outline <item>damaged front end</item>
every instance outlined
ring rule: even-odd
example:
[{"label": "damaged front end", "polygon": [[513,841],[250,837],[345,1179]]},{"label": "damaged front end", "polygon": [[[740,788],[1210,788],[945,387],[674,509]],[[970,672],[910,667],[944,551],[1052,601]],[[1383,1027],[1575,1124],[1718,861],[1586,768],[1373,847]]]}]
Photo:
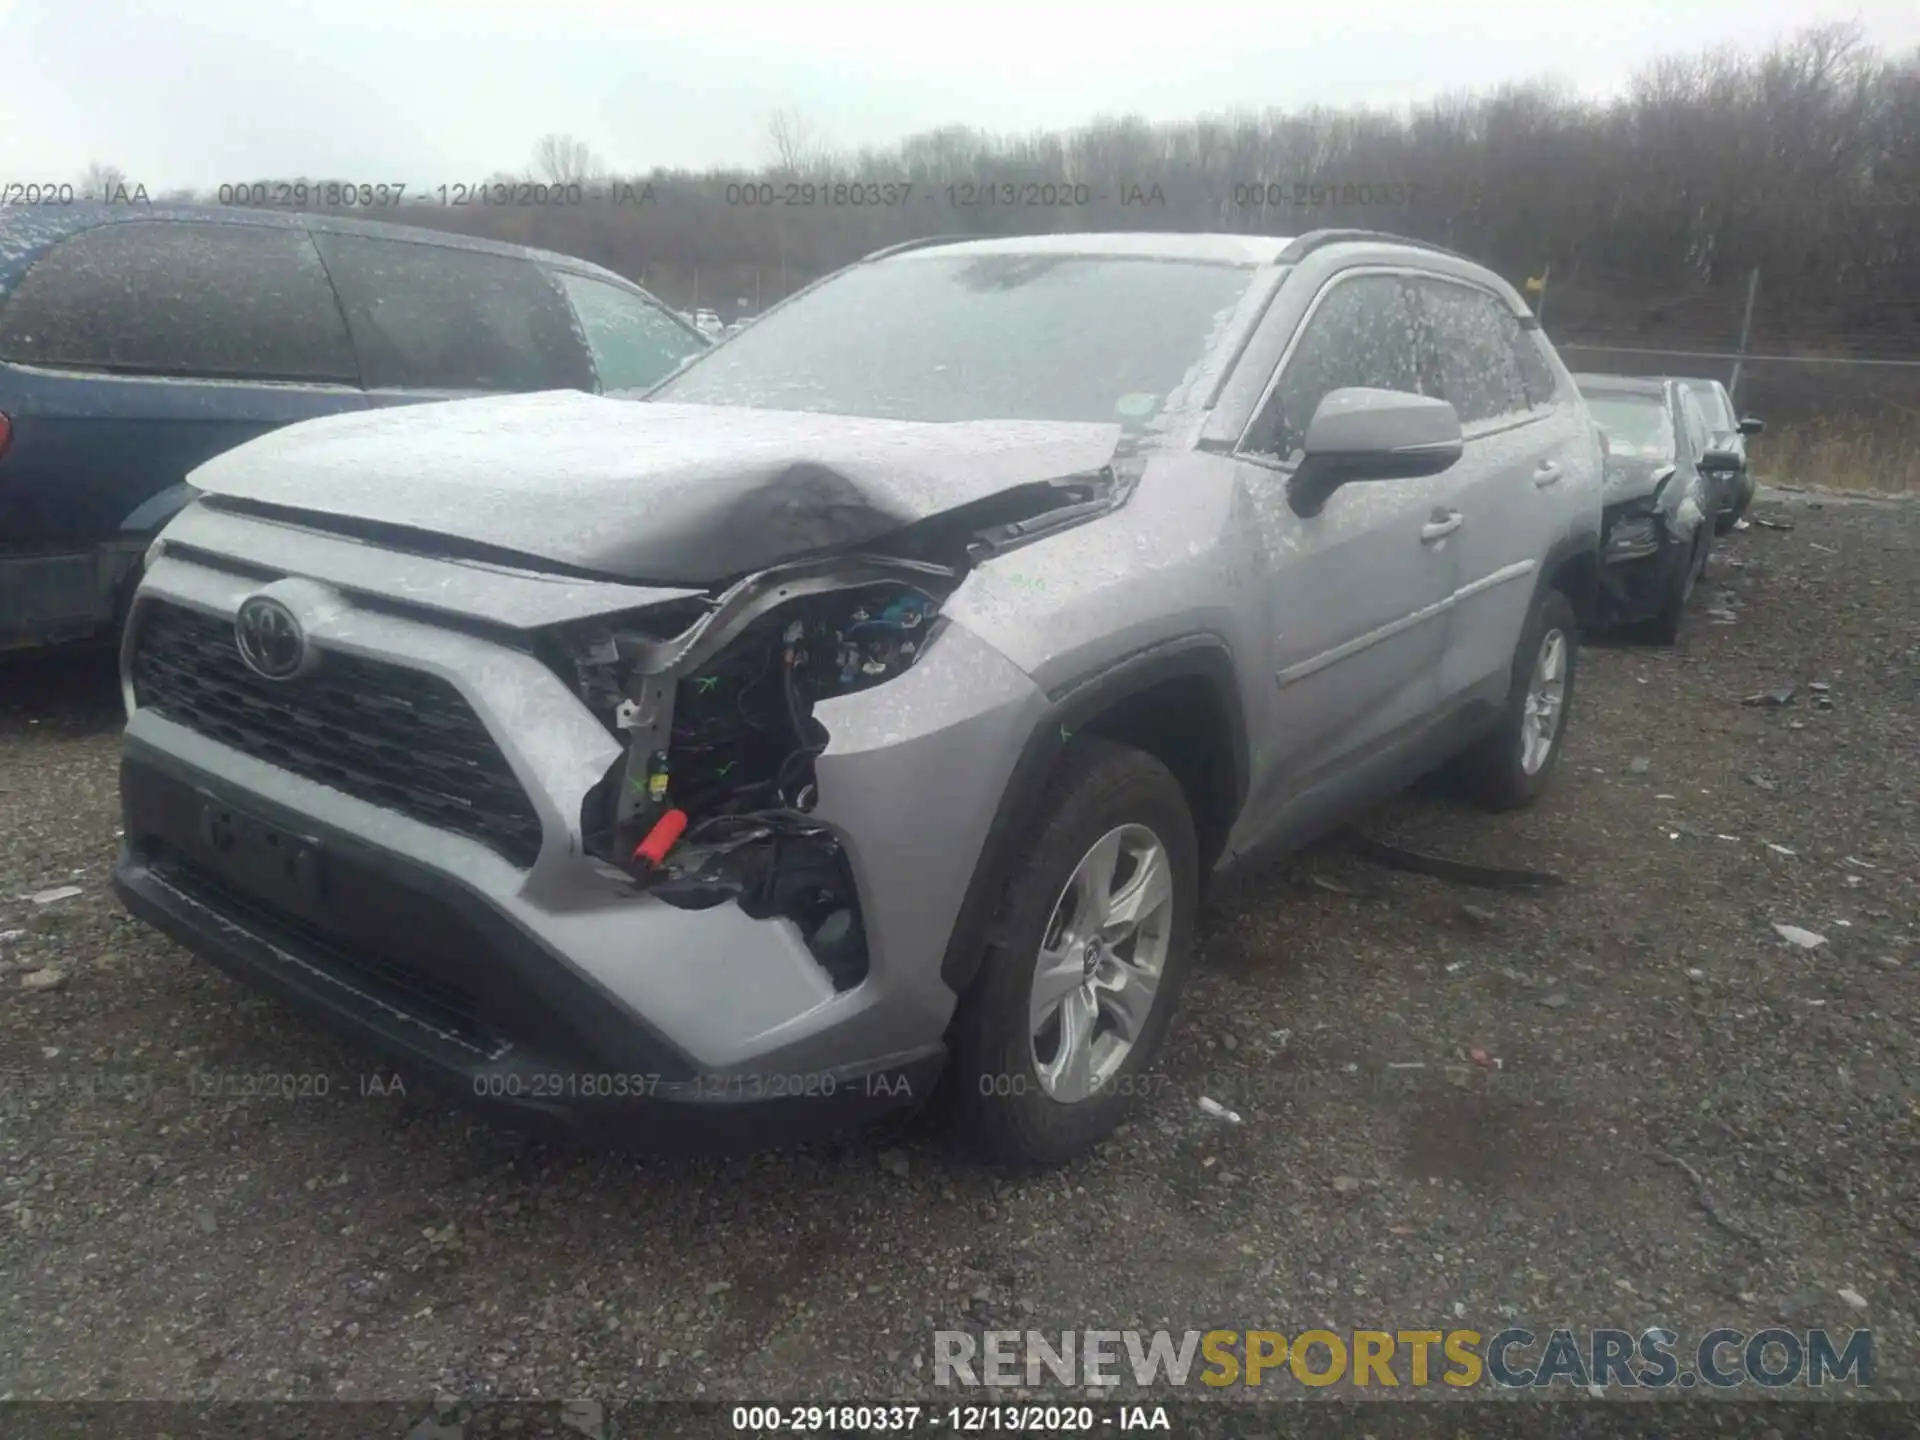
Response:
[{"label": "damaged front end", "polygon": [[1675,568],[1691,565],[1698,526],[1705,517],[1700,507],[1670,493],[1679,475],[1675,466],[1666,465],[1653,473],[1650,491],[1605,505],[1602,523],[1602,561],[1598,597],[1599,618],[1612,624],[1644,619],[1661,608],[1671,590]]},{"label": "damaged front end", "polygon": [[812,712],[819,703],[883,685],[911,668],[940,635],[942,605],[979,561],[1106,513],[1124,501],[1137,474],[1110,465],[1095,473],[1015,487],[934,516],[888,537],[882,551],[796,560],[748,575],[709,600],[687,600],[625,616],[550,628],[540,637],[541,656],[624,747],[621,756],[584,798],[579,827],[587,853],[624,871],[643,893],[683,909],[705,909],[733,901],[751,918],[792,920],[838,991],[857,986],[867,973],[866,939],[851,866],[841,836],[813,816],[820,794],[813,764],[831,739]]},{"label": "damaged front end", "polygon": [[624,747],[624,754],[585,798],[580,828],[588,853],[627,872],[644,893],[684,909],[703,909],[732,901],[754,919],[782,917],[793,921],[839,990],[858,984],[866,972],[865,944],[850,866],[838,835],[812,818],[818,795],[813,763],[830,738],[812,714],[819,701],[882,685],[911,667],[939,630],[939,605],[960,581],[961,570],[926,562],[876,557],[817,560],[761,572],[731,587],[678,633],[670,633],[683,611],[647,612],[621,623],[567,626],[546,635],[547,660]]}]

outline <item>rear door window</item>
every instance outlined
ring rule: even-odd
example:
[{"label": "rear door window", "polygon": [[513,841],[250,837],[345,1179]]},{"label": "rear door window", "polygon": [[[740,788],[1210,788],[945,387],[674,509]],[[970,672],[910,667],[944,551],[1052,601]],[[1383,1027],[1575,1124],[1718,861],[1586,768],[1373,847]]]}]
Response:
[{"label": "rear door window", "polygon": [[0,358],[55,368],[199,378],[356,384],[356,359],[325,271],[307,233],[299,228],[208,222],[138,221],[103,225],[83,231],[54,247],[28,270],[0,313]]},{"label": "rear door window", "polygon": [[649,388],[672,372],[683,359],[706,348],[705,343],[648,300],[611,284],[561,270],[555,273],[577,315],[603,389],[610,391]]},{"label": "rear door window", "polygon": [[1453,404],[1463,425],[1523,415],[1530,407],[1517,356],[1510,340],[1508,323],[1517,321],[1493,295],[1470,286],[1423,275],[1415,283],[1437,350],[1439,394]]},{"label": "rear door window", "polygon": [[1422,393],[1413,319],[1404,284],[1397,275],[1365,274],[1336,280],[1308,317],[1304,330],[1285,363],[1279,381],[1245,437],[1242,448],[1249,453],[1291,463],[1303,452],[1307,426],[1323,398],[1337,388],[1363,387]]},{"label": "rear door window", "polygon": [[313,238],[341,297],[366,387],[466,391],[594,390],[594,374],[561,291],[531,262],[522,258],[358,234],[317,232]]}]

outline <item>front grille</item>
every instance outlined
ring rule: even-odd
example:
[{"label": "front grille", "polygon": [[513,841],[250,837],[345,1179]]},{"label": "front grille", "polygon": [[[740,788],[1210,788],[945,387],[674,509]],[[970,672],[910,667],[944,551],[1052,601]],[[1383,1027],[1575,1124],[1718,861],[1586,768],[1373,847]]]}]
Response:
[{"label": "front grille", "polygon": [[452,684],[420,670],[329,651],[308,675],[284,683],[257,676],[240,658],[230,623],[169,602],[149,599],[143,606],[132,669],[136,704],[270,764],[434,826],[474,838],[517,865],[531,866],[541,844],[540,818],[484,724]]}]

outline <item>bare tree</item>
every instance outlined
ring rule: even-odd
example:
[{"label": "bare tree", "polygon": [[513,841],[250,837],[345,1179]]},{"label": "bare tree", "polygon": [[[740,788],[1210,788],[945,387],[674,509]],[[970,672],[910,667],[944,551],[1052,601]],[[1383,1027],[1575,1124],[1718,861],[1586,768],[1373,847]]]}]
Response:
[{"label": "bare tree", "polygon": [[[419,207],[404,218],[571,252],[650,281],[677,304],[699,295],[778,295],[861,254],[935,229],[987,234],[1014,229],[1225,229],[1279,235],[1327,225],[1387,229],[1438,241],[1472,254],[1517,282],[1551,267],[1555,331],[1585,341],[1711,349],[1737,339],[1750,272],[1764,272],[1758,336],[1796,345],[1870,343],[1887,356],[1920,354],[1920,49],[1883,58],[1845,26],[1815,28],[1756,53],[1723,50],[1656,63],[1615,99],[1583,101],[1560,86],[1536,81],[1489,93],[1444,95],[1402,111],[1306,110],[1229,113],[1169,124],[1119,114],[1063,131],[1017,137],[946,126],[861,152],[841,154],[794,108],[770,115],[761,166],[630,176],[647,199],[622,206]],[[743,180],[857,181],[887,201],[798,209],[727,202]],[[580,141],[558,134],[541,141],[534,162],[552,180],[584,175],[596,164]],[[1054,208],[999,199],[1007,188],[1065,198]],[[894,203],[903,187],[917,203]]]},{"label": "bare tree", "polygon": [[538,141],[534,150],[534,164],[537,176],[552,184],[576,184],[597,176],[603,168],[598,158],[585,142],[571,135],[550,132]]},{"label": "bare tree", "polygon": [[774,154],[774,169],[780,173],[795,175],[817,168],[825,159],[824,145],[818,133],[798,111],[784,108],[775,112],[769,119],[768,132]]},{"label": "bare tree", "polygon": [[79,182],[79,187],[83,198],[90,200],[105,200],[128,189],[126,173],[115,165],[96,161],[88,165]]}]

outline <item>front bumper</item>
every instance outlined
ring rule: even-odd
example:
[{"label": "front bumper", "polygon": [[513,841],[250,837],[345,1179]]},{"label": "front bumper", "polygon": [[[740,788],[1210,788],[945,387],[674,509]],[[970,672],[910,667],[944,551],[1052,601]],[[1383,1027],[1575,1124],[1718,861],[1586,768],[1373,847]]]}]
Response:
[{"label": "front bumper", "polygon": [[[630,1140],[673,1150],[742,1150],[828,1133],[927,1097],[945,1054],[938,1043],[875,1065],[858,1062],[792,1074],[765,1070],[703,1071],[693,1057],[448,877],[189,768],[151,748],[130,742],[120,770],[127,831],[113,885],[129,911],[227,972],[312,1014],[393,1065],[437,1084],[453,1098],[509,1120],[555,1126],[600,1140]],[[320,897],[299,883],[264,883],[258,868],[237,863],[204,839],[209,810],[297,837],[325,867]]]},{"label": "front bumper", "polygon": [[[1661,612],[1680,583],[1682,570],[1693,561],[1693,537],[1677,535],[1662,512],[1639,518],[1622,513],[1605,515],[1595,614],[1601,624],[1626,624],[1646,620]],[[1638,521],[1642,522],[1644,538],[1623,528]]]},{"label": "front bumper", "polygon": [[[690,911],[636,891],[628,876],[584,853],[581,803],[619,755],[618,744],[542,661],[472,621],[453,627],[409,604],[357,601],[371,584],[443,601],[476,583],[473,570],[305,534],[294,551],[306,578],[284,594],[314,646],[428,673],[456,688],[482,722],[538,818],[538,853],[518,864],[477,841],[244,752],[130,697],[122,774],[126,848],[115,885],[133,911],[217,963],[318,1012],[399,1063],[436,1072],[460,1094],[595,1124],[610,1117],[646,1140],[672,1144],[678,1131],[733,1148],[731,1116],[760,1108],[781,1138],[846,1123],[874,1101],[880,1109],[922,1098],[944,1055],[943,1036],[957,997],[940,977],[941,962],[1001,792],[1045,700],[1012,662],[956,624],[896,681],[815,707],[831,739],[814,767],[821,799],[812,817],[839,836],[850,864],[868,948],[865,978],[839,990],[791,920],[751,918],[731,903]],[[122,672],[130,676],[143,608],[161,599],[225,621],[270,579],[170,551],[157,558],[136,601]],[[209,813],[289,849],[285,875],[210,837]],[[248,546],[276,558],[269,525]]]}]

